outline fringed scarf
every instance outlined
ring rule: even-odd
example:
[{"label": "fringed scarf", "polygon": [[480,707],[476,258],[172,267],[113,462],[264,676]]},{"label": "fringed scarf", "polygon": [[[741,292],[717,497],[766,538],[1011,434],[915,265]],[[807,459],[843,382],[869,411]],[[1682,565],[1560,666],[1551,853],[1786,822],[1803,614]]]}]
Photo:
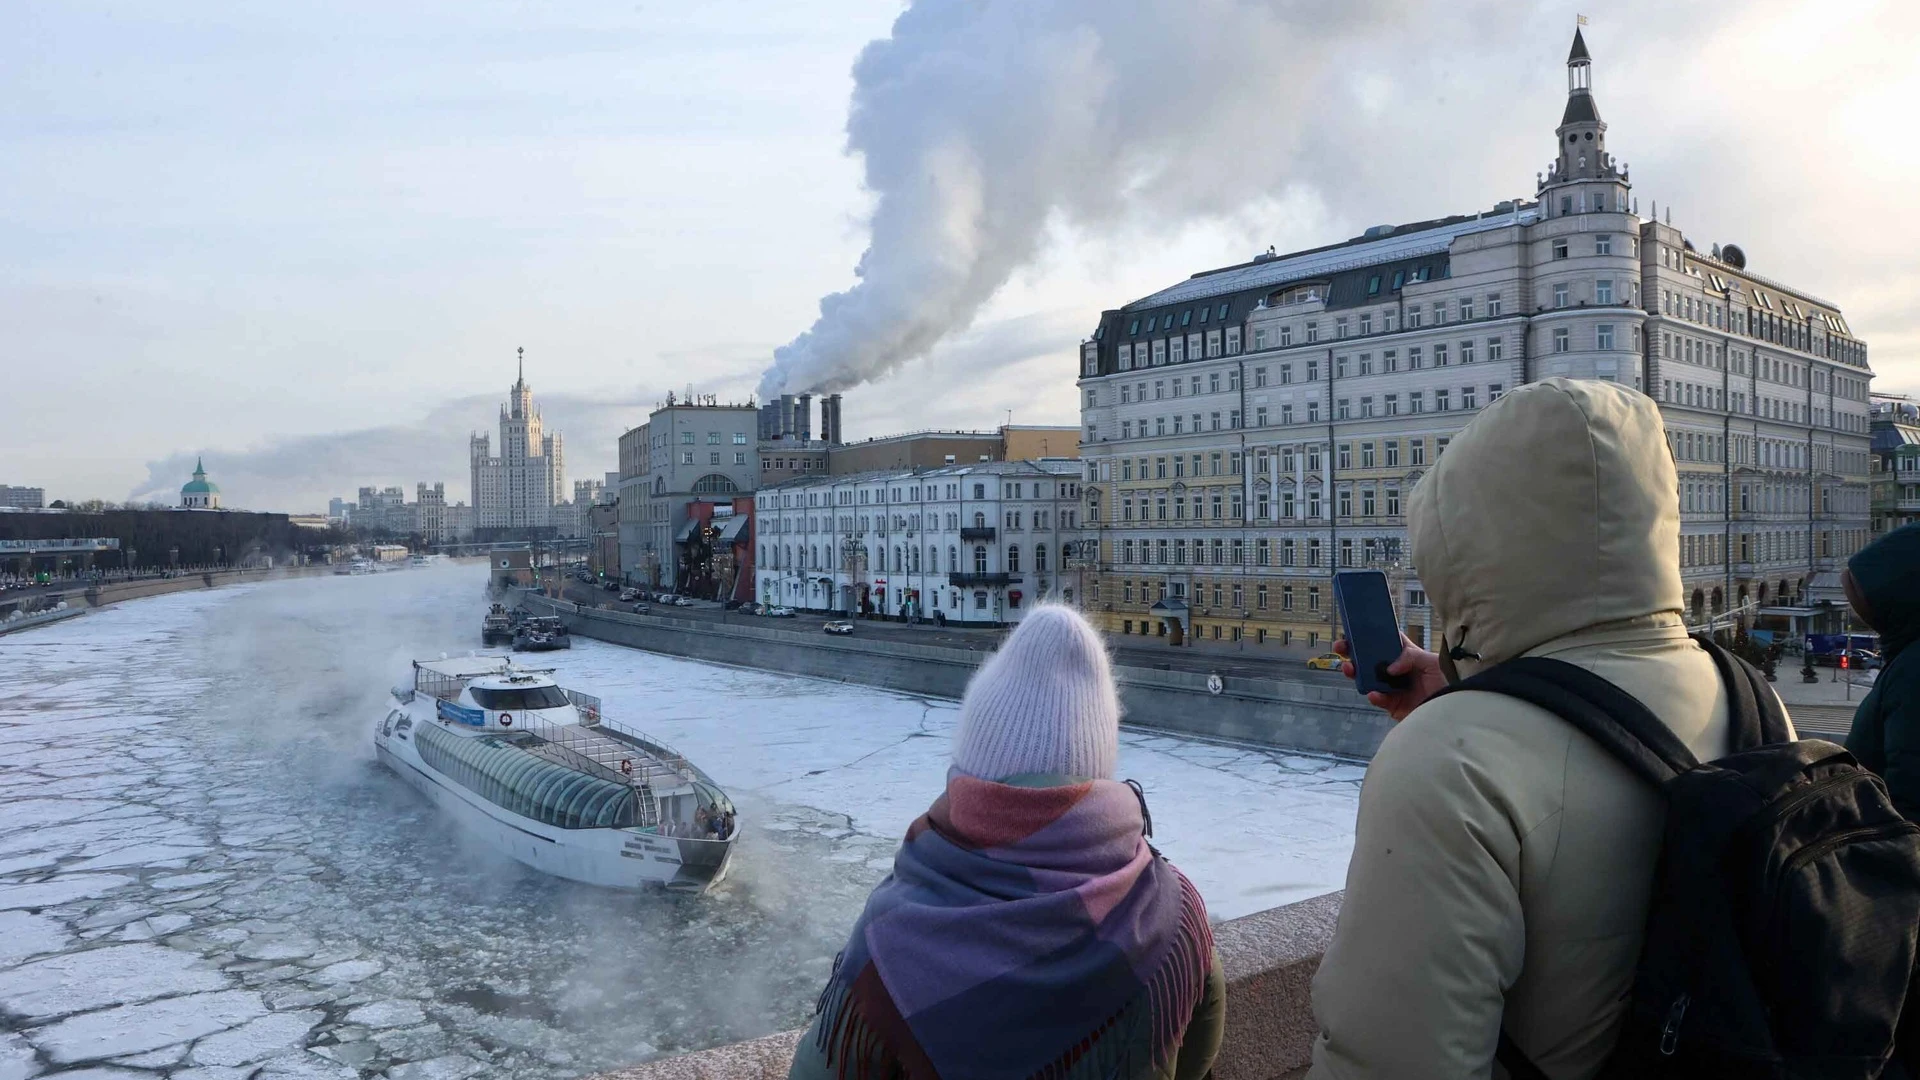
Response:
[{"label": "fringed scarf", "polygon": [[1150,848],[1143,834],[1142,805],[1131,788],[1108,779],[1047,788],[1012,787],[954,773],[944,794],[909,828],[890,875],[872,893],[820,999],[817,1039],[831,1069],[850,1080],[885,1080],[896,1073],[914,1080],[1075,1080],[1131,1076],[1171,1061],[1203,992],[1213,944],[1203,903],[1186,878]]}]

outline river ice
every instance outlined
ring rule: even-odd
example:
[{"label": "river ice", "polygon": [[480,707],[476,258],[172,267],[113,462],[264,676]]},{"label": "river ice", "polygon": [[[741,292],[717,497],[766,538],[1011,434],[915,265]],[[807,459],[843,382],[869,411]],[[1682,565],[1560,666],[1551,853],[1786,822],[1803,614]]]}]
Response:
[{"label": "river ice", "polygon": [[[677,745],[733,795],[746,825],[730,879],[705,897],[617,894],[541,877],[471,842],[372,760],[369,735],[389,685],[407,680],[409,659],[473,649],[484,602],[479,568],[449,567],[365,577],[309,579],[149,598],[0,640],[0,1080],[46,1076],[242,1080],[507,1076],[554,1080],[801,1024],[868,888],[886,873],[897,838],[941,788],[956,706],[887,692],[665,658],[578,639],[570,652],[546,655],[565,683],[602,696],[609,716]],[[1216,917],[1229,918],[1340,887],[1363,768],[1351,763],[1126,731],[1119,770],[1146,787],[1158,846],[1194,879]]]}]

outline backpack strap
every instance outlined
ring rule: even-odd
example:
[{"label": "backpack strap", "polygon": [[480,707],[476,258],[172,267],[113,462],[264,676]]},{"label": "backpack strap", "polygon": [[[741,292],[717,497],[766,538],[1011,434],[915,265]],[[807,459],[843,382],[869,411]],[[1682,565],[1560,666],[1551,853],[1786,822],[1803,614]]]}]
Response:
[{"label": "backpack strap", "polygon": [[1764,675],[1751,665],[1702,635],[1692,639],[1712,657],[1729,694],[1730,730],[1733,752],[1792,741],[1787,715],[1777,696],[1767,684]]},{"label": "backpack strap", "polygon": [[1495,1060],[1506,1069],[1508,1080],[1550,1080],[1546,1073],[1526,1056],[1503,1028],[1499,1034]]},{"label": "backpack strap", "polygon": [[1692,753],[1646,706],[1627,692],[1584,668],[1549,657],[1523,656],[1496,665],[1436,693],[1434,697],[1458,691],[1475,690],[1497,693],[1524,700],[1563,718],[1641,776],[1658,786],[1699,764]]}]

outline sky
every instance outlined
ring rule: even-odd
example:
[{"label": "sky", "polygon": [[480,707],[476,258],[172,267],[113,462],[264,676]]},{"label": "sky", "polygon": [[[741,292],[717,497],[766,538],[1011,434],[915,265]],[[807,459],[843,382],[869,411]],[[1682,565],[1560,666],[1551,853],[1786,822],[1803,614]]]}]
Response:
[{"label": "sky", "polygon": [[[671,389],[743,400],[762,386],[775,353],[817,327],[823,300],[859,286],[925,302],[845,395],[846,434],[1075,421],[1075,350],[1100,313],[1204,269],[1355,236],[1366,227],[1475,211],[1531,191],[1553,151],[1576,7],[1565,3],[1237,0],[815,0],[800,2],[154,4],[77,1],[0,6],[0,482],[46,487],[48,498],[173,498],[200,455],[232,506],[307,512],[363,486],[445,481],[450,499],[467,497],[466,436],[493,426],[520,348],[548,426],[565,434],[569,481],[615,468],[615,439]],[[1625,0],[1587,10],[1596,99],[1644,214],[1655,204],[1701,248],[1737,241],[1754,271],[1838,303],[1869,347],[1878,391],[1920,392],[1920,203],[1909,192],[1920,158],[1907,111],[1920,92],[1920,5],[1841,0],[1714,5]],[[898,228],[888,200],[911,199],[919,180],[963,191],[968,220],[935,199],[928,228]]]}]

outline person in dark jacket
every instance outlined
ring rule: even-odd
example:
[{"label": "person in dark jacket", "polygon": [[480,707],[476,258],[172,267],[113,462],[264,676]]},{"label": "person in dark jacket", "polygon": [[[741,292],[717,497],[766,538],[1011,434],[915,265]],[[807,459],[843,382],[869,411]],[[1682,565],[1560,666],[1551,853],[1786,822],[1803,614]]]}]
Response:
[{"label": "person in dark jacket", "polygon": [[909,828],[890,875],[875,888],[839,957],[790,1069],[789,1080],[998,1080],[1042,1076],[1055,1080],[1198,1080],[1208,1074],[1221,1042],[1225,985],[1203,904],[1193,886],[1146,842],[1143,799],[1115,779],[1119,702],[1102,640],[1078,614],[1059,605],[1032,610],[973,679],[963,699],[945,792]]},{"label": "person in dark jacket", "polygon": [[1913,644],[1920,635],[1920,523],[1896,529],[1852,556],[1841,582],[1855,614],[1880,635],[1880,652],[1883,664],[1873,688],[1858,708],[1845,746],[1862,764],[1884,778],[1897,809],[1910,820],[1920,820],[1920,649]]}]

